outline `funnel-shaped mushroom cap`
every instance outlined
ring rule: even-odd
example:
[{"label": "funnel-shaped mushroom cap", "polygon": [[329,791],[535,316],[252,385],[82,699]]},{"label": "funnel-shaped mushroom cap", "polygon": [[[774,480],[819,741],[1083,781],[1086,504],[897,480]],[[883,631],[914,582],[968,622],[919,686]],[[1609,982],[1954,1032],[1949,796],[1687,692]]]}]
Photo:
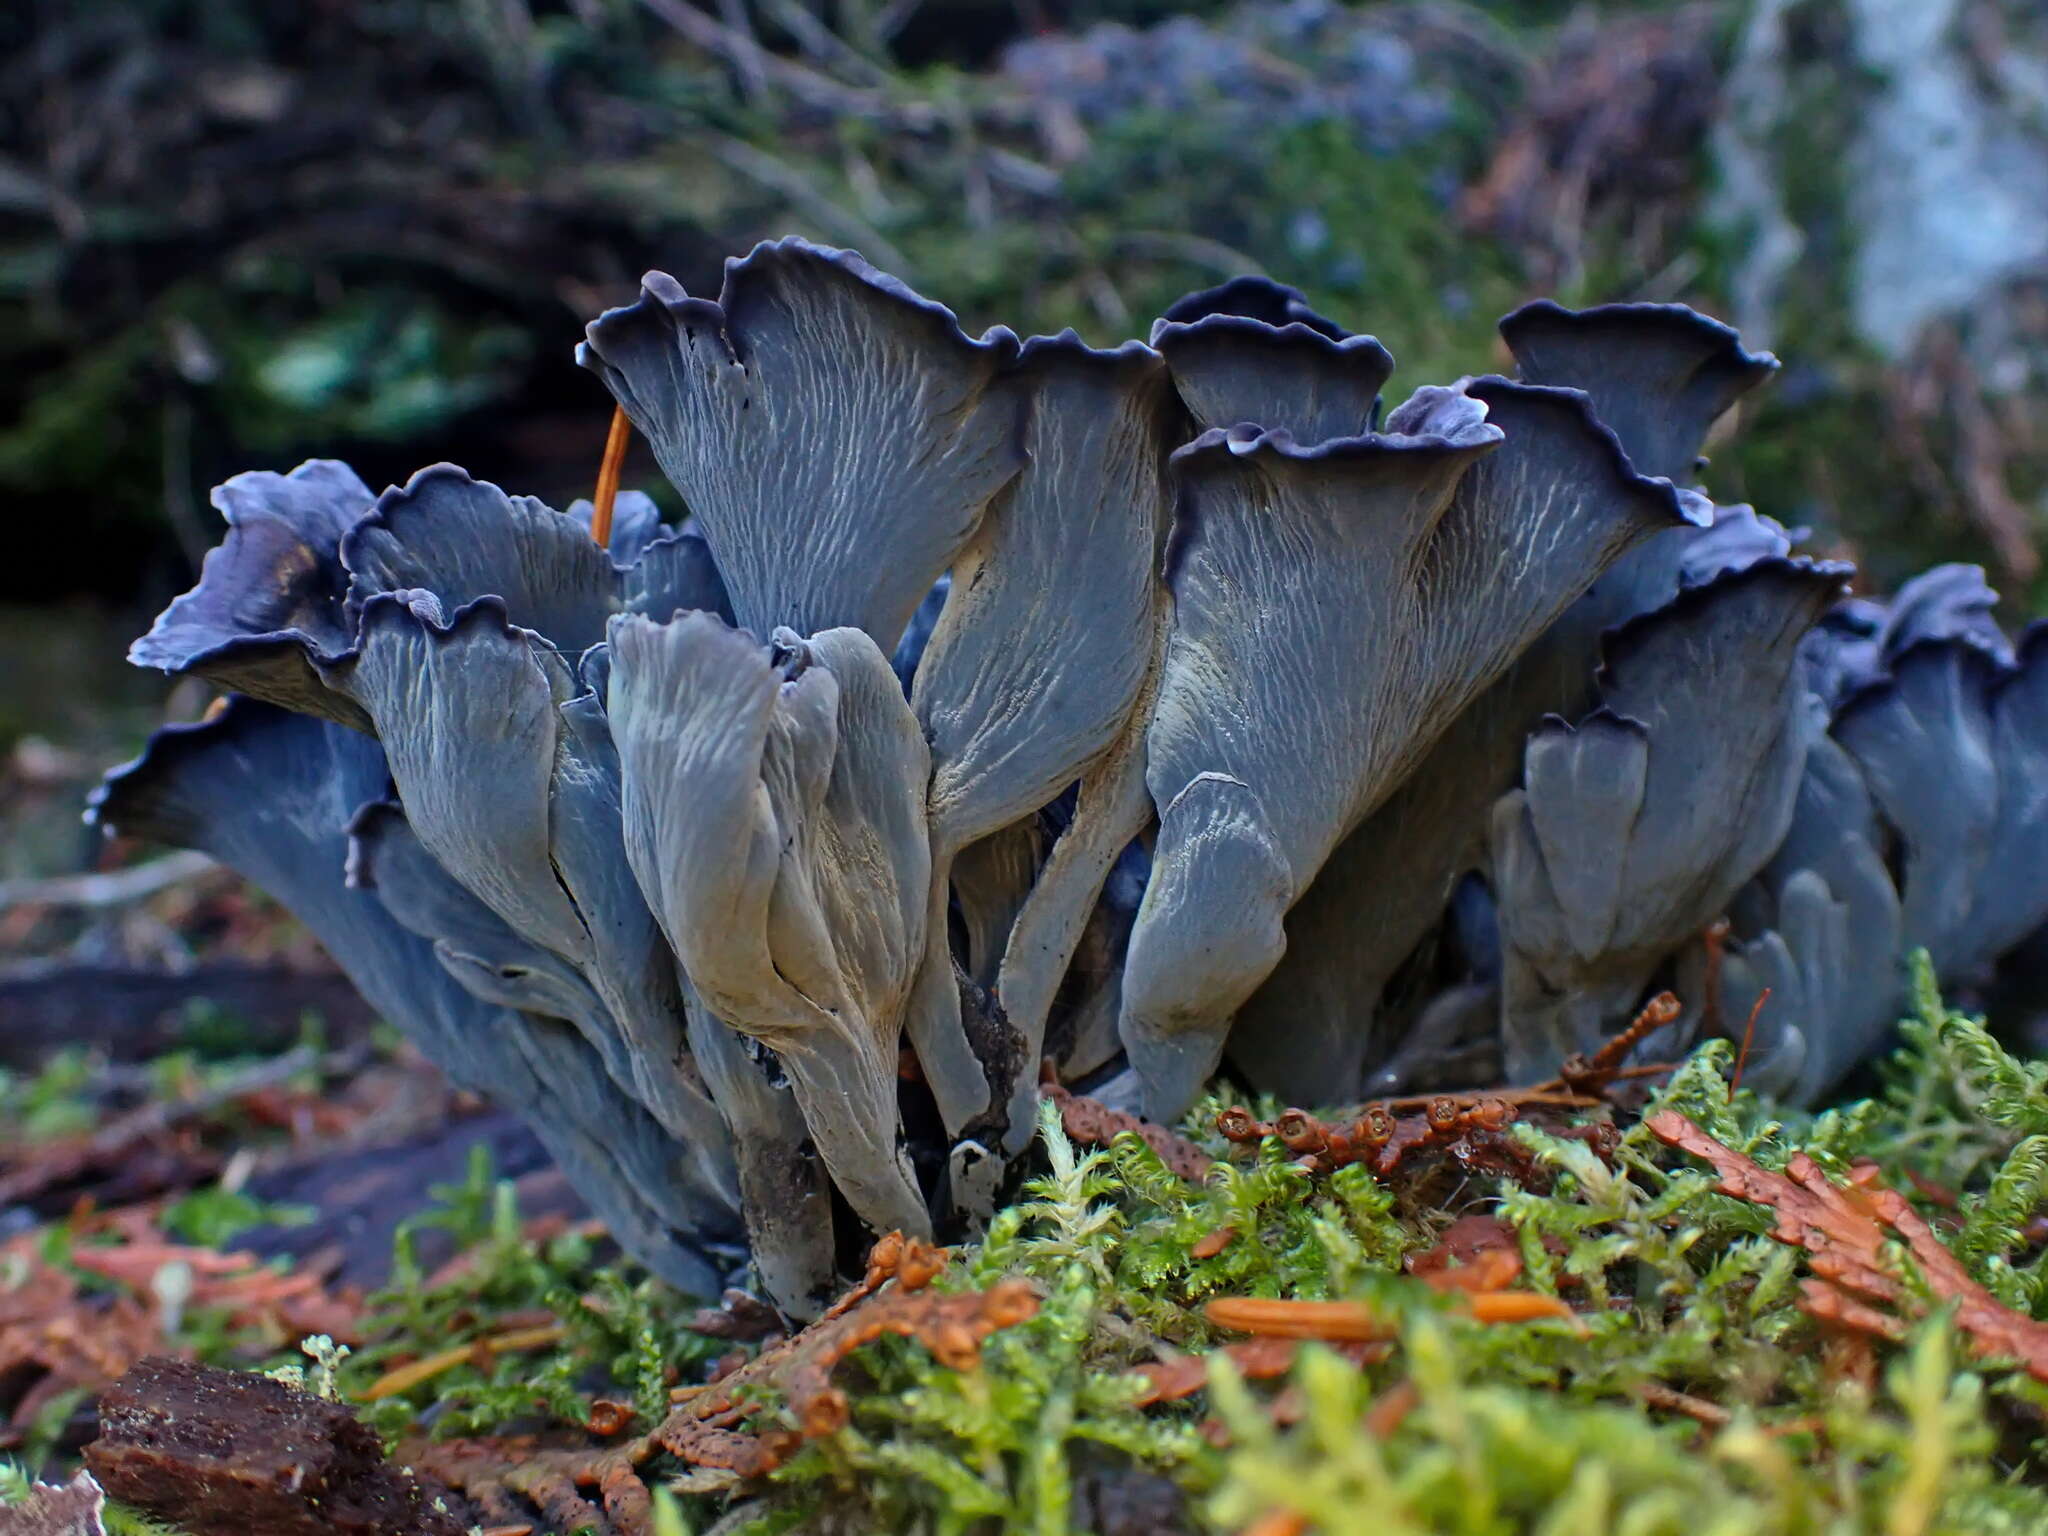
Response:
[{"label": "funnel-shaped mushroom cap", "polygon": [[1780,844],[1790,820],[1808,744],[1796,656],[1799,638],[1840,588],[1848,568],[1770,560],[1696,588],[1612,636],[1599,683],[1604,706],[1575,727],[1554,719],[1531,735],[1525,752],[1524,787],[1501,798],[1492,819],[1492,854],[1505,956],[1504,1033],[1508,1070],[1519,1080],[1542,1076],[1567,1054],[1595,1048],[1607,1027],[1624,1019],[1659,962],[1720,912]]},{"label": "funnel-shaped mushroom cap", "polygon": [[[231,698],[208,721],[167,726],[154,733],[140,758],[112,770],[88,800],[87,821],[116,833],[204,851],[293,906],[304,906],[325,920],[321,925],[342,935],[355,914],[366,913],[373,930],[381,916],[374,902],[360,899],[343,886],[347,827],[356,807],[383,797],[390,781],[383,754],[373,740],[325,722],[298,720],[277,707],[250,698]],[[331,849],[335,857],[309,869],[303,856],[308,849]],[[282,893],[302,887],[304,897],[296,904]]]},{"label": "funnel-shaped mushroom cap", "polygon": [[1679,304],[1614,304],[1573,311],[1540,299],[1505,316],[1499,327],[1526,382],[1579,388],[1591,396],[1594,413],[1615,432],[1638,472],[1686,484],[1695,478],[1700,447],[1713,423],[1742,395],[1770,377],[1779,365],[1771,355],[1748,353],[1734,330]]},{"label": "funnel-shaped mushroom cap", "polygon": [[[1433,685],[1422,714],[1432,723],[1425,747],[1483,687],[1532,644],[1564,609],[1631,550],[1658,536],[1695,532],[1711,515],[1710,505],[1636,473],[1612,434],[1589,412],[1586,397],[1575,390],[1537,387],[1489,377],[1466,381],[1460,389],[1507,438],[1500,450],[1474,465],[1428,545],[1422,589],[1431,597],[1427,622],[1419,629],[1420,675]],[[1389,417],[1390,431],[1412,430],[1448,402],[1451,392],[1426,387]]]},{"label": "funnel-shaped mushroom cap", "polygon": [[[1574,683],[1550,678],[1564,656],[1528,658],[1530,644],[1629,550],[1685,527],[1702,505],[1633,472],[1612,435],[1591,418],[1582,394],[1490,378],[1467,381],[1456,390],[1426,388],[1387,418],[1397,432],[1455,405],[1481,406],[1506,441],[1467,471],[1449,508],[1430,536],[1416,587],[1423,604],[1401,635],[1402,722],[1378,730],[1398,750],[1378,771],[1402,809],[1374,820],[1374,837],[1318,876],[1289,925],[1288,955],[1247,1011],[1232,1048],[1233,1060],[1259,1084],[1350,1083],[1376,1047],[1367,1030],[1379,990],[1431,925],[1482,835],[1488,805],[1512,780],[1512,767],[1493,746],[1510,735],[1500,710],[1519,711],[1517,695],[1465,707],[1510,665],[1518,688],[1548,700]],[[1573,681],[1582,689],[1592,669],[1588,655]]]},{"label": "funnel-shaped mushroom cap", "polygon": [[1277,326],[1233,315],[1215,315],[1188,324],[1163,320],[1154,326],[1151,343],[1166,357],[1177,392],[1201,430],[1249,423],[1290,432],[1299,442],[1313,443],[1370,432],[1376,422],[1380,393],[1393,369],[1393,359],[1378,341],[1366,335],[1336,340],[1300,322]]},{"label": "funnel-shaped mushroom cap", "polygon": [[[1156,671],[1166,612],[1159,568],[1167,528],[1166,457],[1180,422],[1160,355],[1134,341],[1113,352],[1088,349],[1071,332],[1026,343],[1017,377],[1031,402],[1025,471],[995,502],[954,567],[950,595],[918,667],[911,702],[931,749],[930,821],[934,863],[926,958],[910,1029],[948,1125],[956,1129],[986,1104],[988,1086],[983,1065],[965,1048],[944,918],[954,856],[969,845],[1026,819],[1093,768],[1121,737],[1136,738],[1139,697]],[[1086,874],[1040,896],[1038,922],[1081,929],[1115,853],[1112,844]],[[1049,1004],[1071,948],[1046,956],[1043,996]],[[1026,1024],[1023,1064],[1035,1064],[1044,1021],[1040,1012]],[[976,906],[1015,910],[1015,885]],[[1020,1089],[1035,1093],[1035,1070],[1025,1070]]]},{"label": "funnel-shaped mushroom cap", "polygon": [[[723,1124],[688,1059],[680,991],[659,931],[622,858],[617,766],[600,711],[570,706],[578,691],[570,662],[532,632],[512,625],[495,598],[481,598],[446,619],[431,592],[415,591],[376,594],[362,608],[357,651],[340,661],[322,664],[329,686],[355,701],[375,723],[412,828],[436,862],[527,942],[568,962],[603,1001],[609,1023],[594,1043],[621,1083],[678,1137],[695,1145],[716,1146]],[[601,1022],[571,1015],[582,1026]]]},{"label": "funnel-shaped mushroom cap", "polygon": [[[1722,1028],[1740,1030],[1762,986],[1773,988],[1750,1058],[1758,1086],[1792,1102],[1812,1102],[1880,1046],[1897,1021],[1903,994],[1900,902],[1883,859],[1884,837],[1864,779],[1850,755],[1825,732],[1825,713],[1817,699],[1807,696],[1809,748],[1789,831],[1750,892],[1763,901],[1769,927],[1727,943],[1720,991]],[[1703,978],[1688,993],[1701,995]]]},{"label": "funnel-shaped mushroom cap", "polygon": [[2015,657],[2010,643],[1990,613],[2001,599],[1988,583],[1982,567],[1966,564],[1937,565],[1904,583],[1884,607],[1884,621],[1877,637],[1879,656],[1887,666],[1914,645],[1927,640],[1957,640],[1976,647],[2003,666],[2011,666]]},{"label": "funnel-shaped mushroom cap", "polygon": [[1162,821],[1152,876],[1131,942],[1120,1030],[1146,1084],[1148,1112],[1165,1119],[1180,1113],[1215,1065],[1229,1017],[1280,957],[1280,919],[1341,836],[1369,806],[1413,716],[1403,705],[1428,683],[1405,669],[1410,637],[1426,617],[1417,587],[1429,540],[1466,468],[1501,439],[1476,402],[1464,401],[1433,435],[1348,437],[1305,449],[1284,433],[1208,432],[1174,456],[1183,486],[1170,573],[1175,607],[1157,703],[1147,738],[1147,784]]},{"label": "funnel-shaped mushroom cap", "polygon": [[346,827],[356,806],[384,795],[389,779],[376,744],[360,734],[247,699],[235,699],[212,721],[158,731],[143,757],[111,774],[91,802],[95,821],[124,833],[204,849],[274,895],[311,929],[367,999],[455,1081],[490,1096],[524,1118],[626,1247],[669,1281],[696,1294],[715,1294],[721,1273],[700,1244],[736,1234],[733,1218],[695,1233],[657,1208],[677,1195],[673,1150],[641,1109],[612,1085],[595,1056],[568,1027],[488,1005],[466,992],[436,964],[431,944],[400,926],[375,893],[345,885]]},{"label": "funnel-shaped mushroom cap", "polygon": [[847,624],[892,647],[921,599],[969,538],[989,501],[1021,469],[1022,398],[1001,380],[1017,349],[1014,335],[1001,329],[972,341],[945,308],[922,299],[854,254],[790,239],[759,245],[746,259],[728,262],[719,302],[691,298],[666,274],[648,274],[639,301],[593,321],[578,359],[602,376],[688,502],[716,557],[739,624],[761,635],[786,624],[803,633]]},{"label": "funnel-shaped mushroom cap", "polygon": [[322,687],[308,656],[346,651],[352,631],[343,606],[349,580],[337,554],[344,532],[369,511],[375,497],[344,463],[311,459],[285,476],[262,471],[239,475],[216,488],[211,499],[228,523],[225,541],[206,556],[199,585],[173,602],[129,652],[131,663],[174,673],[195,673],[218,685],[295,710],[361,726],[348,704]]},{"label": "funnel-shaped mushroom cap", "polygon": [[485,598],[495,599],[512,620],[557,650],[575,656],[603,640],[608,619],[620,611],[644,612],[663,619],[680,610],[726,611],[726,594],[703,539],[692,532],[668,532],[651,520],[653,504],[641,495],[645,510],[607,552],[589,538],[586,512],[558,513],[533,497],[513,496],[453,465],[441,464],[416,472],[404,487],[388,490],[342,540],[341,560],[351,579],[346,604],[351,633],[360,626],[365,608],[380,594],[428,591],[446,614]]},{"label": "funnel-shaped mushroom cap", "polygon": [[1895,829],[1903,847],[1903,925],[1905,946],[1927,948],[1939,975],[1964,975],[2020,941],[2048,915],[2048,779],[2048,640],[2030,629],[2012,666],[1974,635],[1920,640],[1894,659],[1889,675],[1859,691],[1843,705],[1834,722],[1833,735],[1853,756],[1884,819]]},{"label": "funnel-shaped mushroom cap", "polygon": [[[1796,536],[1774,519],[1757,513],[1754,508],[1743,504],[1709,505],[1710,522],[1677,536],[1682,543],[1678,574],[1681,587],[1702,584],[1725,572],[1744,569],[1762,560],[1789,557]],[[1690,491],[1681,494],[1691,498],[1698,494]]]},{"label": "funnel-shaped mushroom cap", "polygon": [[2013,665],[2013,649],[1990,612],[1999,600],[1978,566],[1962,564],[1937,565],[1909,580],[1889,600],[1848,599],[1832,608],[1810,636],[1804,651],[1810,687],[1833,709],[1840,709],[1855,693],[1886,678],[1900,657],[1921,641],[1959,641],[1976,647],[2003,668]]},{"label": "funnel-shaped mushroom cap", "polygon": [[525,627],[574,652],[602,638],[604,622],[613,612],[729,611],[721,580],[700,536],[662,531],[645,496],[631,499],[626,536],[610,558],[587,538],[587,514],[563,516],[530,497],[513,497],[451,465],[434,465],[374,499],[345,465],[313,460],[288,475],[241,475],[215,490],[215,501],[229,517],[228,539],[208,556],[199,586],[176,600],[130,654],[136,664],[201,675],[220,685],[374,734],[374,726],[356,702],[324,685],[324,675],[347,669],[364,609],[380,593],[414,590],[431,593],[445,613],[487,596],[499,599]]},{"label": "funnel-shaped mushroom cap", "polygon": [[911,702],[932,750],[931,816],[934,844],[951,852],[1022,818],[1049,802],[1110,744],[1126,721],[1150,670],[1160,613],[1158,568],[1168,520],[1164,473],[1175,418],[1166,370],[1158,354],[1134,341],[1113,352],[1089,349],[1071,332],[1026,344],[1018,378],[1030,390],[1031,410],[1025,437],[1029,466],[994,506],[954,566],[951,593],[919,665]]},{"label": "funnel-shaped mushroom cap", "polygon": [[[527,943],[436,863],[415,835],[398,803],[382,800],[362,806],[349,825],[348,881],[352,888],[371,891],[400,926],[430,942],[441,966],[475,997],[551,1022],[576,1021],[577,1033],[587,1041],[596,1031],[582,1020],[603,1013],[603,1004],[569,966]],[[642,1200],[680,1230],[730,1231],[740,1198],[730,1147],[719,1138],[693,1147],[675,1140],[648,1114],[638,1111],[618,1124],[616,1149],[620,1162],[634,1172]],[[586,1081],[591,1071],[579,1065],[563,1088],[593,1108],[618,1104],[618,1089],[601,1090]],[[597,1070],[608,1070],[587,1045],[573,1052],[552,1040],[546,1048],[551,1061],[571,1056]],[[570,1120],[602,1138],[613,1130],[603,1118],[580,1121],[571,1113]]]},{"label": "funnel-shaped mushroom cap", "polygon": [[610,557],[575,520],[530,497],[512,497],[454,465],[439,464],[415,473],[402,490],[388,491],[342,541],[342,559],[352,578],[347,606],[352,622],[359,623],[366,605],[378,595],[415,589],[431,592],[449,614],[481,598],[494,598],[524,626],[574,655],[603,639],[606,620],[617,607],[617,572]]},{"label": "funnel-shaped mushroom cap", "polygon": [[[1525,738],[1550,713],[1576,718],[1590,708],[1600,637],[1609,629],[1667,603],[1682,587],[1774,554],[1781,531],[1746,508],[1714,508],[1691,492],[1678,492],[1679,517],[1614,560],[1479,699],[1462,712],[1383,806],[1341,844],[1290,920],[1288,957],[1250,1008],[1232,1053],[1256,1083],[1269,1068],[1282,1074],[1271,1090],[1300,1098],[1282,1084],[1346,1082],[1385,1046],[1371,1028],[1381,989],[1436,922],[1459,875],[1480,865],[1489,806],[1517,780]],[[1602,426],[1614,426],[1632,473],[1689,477],[1709,428],[1731,398],[1770,375],[1774,362],[1746,353],[1727,329],[1678,306],[1610,306],[1581,315],[1540,303],[1502,323],[1526,380],[1583,390]],[[1344,1001],[1320,1009],[1309,999]]]},{"label": "funnel-shaped mushroom cap", "polygon": [[1313,310],[1300,290],[1261,276],[1243,275],[1216,286],[1184,295],[1165,310],[1161,322],[1191,324],[1210,316],[1234,316],[1259,321],[1276,328],[1297,324],[1337,342],[1346,339],[1350,333],[1333,321]]},{"label": "funnel-shaped mushroom cap", "polygon": [[716,1016],[775,1050],[832,1175],[860,1217],[879,1229],[928,1229],[929,1217],[899,1145],[895,1084],[903,1006],[921,958],[930,866],[924,804],[930,754],[885,657],[864,633],[844,628],[803,640],[783,631],[769,648],[699,612],[663,625],[631,617],[612,624],[609,712],[624,772],[625,847],[629,861],[698,996]]}]

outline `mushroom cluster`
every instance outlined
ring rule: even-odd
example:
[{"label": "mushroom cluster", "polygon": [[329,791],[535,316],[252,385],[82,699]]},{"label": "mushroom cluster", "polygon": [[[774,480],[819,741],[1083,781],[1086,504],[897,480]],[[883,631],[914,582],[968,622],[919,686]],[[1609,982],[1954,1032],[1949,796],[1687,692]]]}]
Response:
[{"label": "mushroom cluster", "polygon": [[1176,303],[1142,344],[963,332],[953,315],[852,255],[789,238],[730,262],[716,303],[651,274],[638,301],[594,320],[578,357],[604,380],[689,510],[679,529],[628,492],[602,546],[585,502],[562,513],[441,464],[378,497],[336,462],[235,477],[215,493],[228,534],[131,658],[234,694],[201,724],[169,727],[97,791],[91,815],[118,831],[209,850],[297,911],[378,1008],[452,1075],[524,1115],[625,1246],[679,1286],[712,1292],[743,1262],[785,1308],[814,1312],[861,1228],[921,1233],[985,1216],[1030,1132],[1044,1072],[1168,1118],[1187,1109],[1225,1058],[1252,1086],[1322,1104],[1412,1084],[1541,1075],[1620,1028],[1650,989],[1703,967],[1710,924],[1723,1021],[1770,987],[1754,1073],[1785,1095],[1813,1099],[1874,1046],[1897,1011],[1900,953],[1921,944],[1950,972],[1981,964],[2048,919],[2048,670],[2034,636],[2011,648],[1973,571],[1935,571],[1886,606],[1842,598],[1850,568],[1796,557],[1783,528],[1694,488],[1707,430],[1776,364],[1682,306],[1523,307],[1501,325],[1520,374],[1423,387],[1381,418],[1391,357],[1266,279],[1241,279]]}]

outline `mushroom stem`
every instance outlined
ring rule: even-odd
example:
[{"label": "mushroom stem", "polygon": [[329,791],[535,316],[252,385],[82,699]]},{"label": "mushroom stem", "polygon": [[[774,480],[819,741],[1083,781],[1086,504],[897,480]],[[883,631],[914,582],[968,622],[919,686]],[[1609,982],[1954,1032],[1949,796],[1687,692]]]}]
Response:
[{"label": "mushroom stem", "polygon": [[609,429],[593,499],[591,535],[600,547],[608,548],[611,535],[614,505],[619,487],[624,458],[631,434],[630,420],[622,406],[615,406]]}]

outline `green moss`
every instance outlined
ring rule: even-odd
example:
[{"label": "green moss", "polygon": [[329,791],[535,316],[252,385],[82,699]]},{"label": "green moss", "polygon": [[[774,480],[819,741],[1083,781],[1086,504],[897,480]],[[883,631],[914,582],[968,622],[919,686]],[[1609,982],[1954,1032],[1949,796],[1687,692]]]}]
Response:
[{"label": "green moss", "polygon": [[[1348,1509],[1372,1507],[1388,1532],[1580,1533],[1883,1536],[2048,1529],[2048,1386],[1961,1347],[1942,1308],[1929,1309],[1868,1389],[1829,1370],[1816,1326],[1799,1305],[1804,1257],[1772,1238],[1770,1212],[1717,1193],[1715,1177],[1631,1123],[1606,1163],[1583,1141],[1524,1125],[1514,1133],[1550,1178],[1544,1189],[1481,1176],[1419,1184],[1353,1167],[1312,1179],[1277,1142],[1235,1150],[1215,1134],[1213,1097],[1182,1128],[1220,1160],[1201,1184],[1184,1183],[1137,1137],[1082,1150],[1045,1113],[1040,1170],[937,1282],[957,1290],[1024,1275],[1043,1296],[1037,1316],[988,1340],[977,1370],[945,1370],[917,1343],[887,1336],[856,1351],[836,1373],[851,1402],[848,1428],[806,1446],[736,1506],[695,1479],[678,1483],[661,1531],[903,1531],[985,1536],[1088,1531],[1108,1488],[1136,1488],[1189,1532],[1234,1532],[1279,1506],[1340,1532]],[[597,1397],[630,1400],[646,1425],[665,1412],[671,1386],[699,1380],[730,1346],[691,1330],[697,1303],[607,1262],[580,1236],[527,1242],[512,1190],[481,1155],[398,1240],[397,1267],[353,1354],[322,1351],[318,1369],[387,1436],[582,1431]],[[1790,1113],[1729,1087],[1732,1048],[1718,1040],[1698,1050],[1646,1106],[1676,1109],[1769,1168],[1802,1151],[1838,1178],[1865,1159],[1922,1204],[1966,1269],[2011,1308],[2048,1320],[2048,1251],[2029,1230],[2048,1199],[2048,1065],[2014,1060],[1980,1024],[1941,1005],[1923,961],[1915,1008],[1874,1097],[1816,1114]],[[1283,1382],[1245,1382],[1216,1354],[1205,1392],[1140,1409],[1136,1365],[1228,1342],[1202,1310],[1214,1296],[1360,1300],[1391,1324],[1389,1348],[1364,1362],[1309,1348]],[[1486,1326],[1402,1270],[1456,1215],[1495,1213],[1518,1239],[1526,1289],[1564,1296],[1577,1319]],[[362,1401],[391,1366],[529,1325],[543,1312],[563,1324],[559,1338],[458,1363],[407,1391]],[[193,1308],[180,1339],[206,1359],[247,1362],[250,1341]],[[412,1254],[426,1228],[442,1228],[469,1262],[430,1286]],[[1370,1436],[1358,1426],[1394,1390],[1414,1397],[1396,1426]],[[1645,1396],[1709,1403],[1726,1421],[1705,1429]],[[794,1425],[773,1393],[755,1399],[751,1428]],[[73,1237],[55,1223],[43,1246],[61,1264]],[[657,1459],[646,1471],[656,1485],[690,1469]],[[309,1375],[301,1350],[275,1362]]]},{"label": "green moss", "polygon": [[[852,1428],[811,1446],[774,1476],[755,1529],[894,1529],[967,1533],[1080,1531],[1072,1490],[1101,1471],[1095,1448],[1113,1447],[1122,1466],[1170,1476],[1188,1501],[1188,1529],[1234,1531],[1279,1507],[1341,1532],[1367,1507],[1385,1531],[1425,1533],[1954,1533],[2040,1530],[2047,1521],[2039,1387],[2012,1369],[1966,1355],[1937,1309],[1888,1362],[1875,1392],[1831,1376],[1799,1297],[1800,1255],[1769,1238],[1770,1214],[1717,1193],[1714,1178],[1632,1127],[1610,1166],[1581,1142],[1522,1127],[1518,1134],[1555,1178],[1549,1191],[1465,1184],[1460,1209],[1495,1209],[1520,1236],[1529,1285],[1573,1298],[1580,1324],[1480,1325],[1398,1270],[1403,1253],[1429,1244],[1450,1212],[1412,1209],[1360,1167],[1313,1184],[1274,1143],[1189,1187],[1134,1137],[1082,1156],[1048,1115],[1043,1131],[1048,1166],[946,1283],[1031,1275],[1047,1295],[1038,1319],[991,1340],[979,1372],[944,1372],[915,1346],[890,1340],[856,1354]],[[1729,1096],[1727,1043],[1702,1048],[1655,1098],[1771,1167],[1802,1149],[1837,1172],[1866,1157],[1901,1184],[1910,1172],[1969,1193],[1952,1244],[1971,1272],[2021,1311],[2048,1315],[2042,1259],[2020,1230],[2041,1204],[2045,1069],[2013,1061],[1975,1021],[1947,1012],[1924,988],[1882,1097],[1818,1115],[1782,1116],[1747,1092]],[[1320,1347],[1304,1352],[1287,1386],[1299,1421],[1275,1428],[1270,1387],[1247,1385],[1216,1355],[1206,1400],[1137,1411],[1128,1367],[1162,1348],[1203,1349],[1218,1341],[1199,1304],[1215,1294],[1364,1299],[1397,1324],[1390,1358],[1363,1367]],[[1689,1393],[1729,1415],[1714,1431],[1644,1405],[1645,1388]],[[1403,1381],[1415,1391],[1414,1409],[1386,1436],[1361,1432],[1368,1408]],[[1206,1260],[1191,1256],[1195,1240],[1228,1225],[1238,1236]],[[1209,1413],[1229,1435],[1222,1449],[1200,1427]],[[699,1500],[693,1515],[709,1523],[720,1506]],[[1204,1136],[1211,1103],[1186,1128]]]}]

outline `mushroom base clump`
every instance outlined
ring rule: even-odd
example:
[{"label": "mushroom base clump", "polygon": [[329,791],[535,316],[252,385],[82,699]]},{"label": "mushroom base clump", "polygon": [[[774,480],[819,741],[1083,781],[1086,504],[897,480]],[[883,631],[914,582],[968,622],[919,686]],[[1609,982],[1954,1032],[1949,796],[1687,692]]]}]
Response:
[{"label": "mushroom base clump", "polygon": [[1902,1007],[1905,952],[1924,947],[1944,980],[1969,980],[2048,922],[2048,640],[2002,633],[1979,571],[1944,566],[1883,601],[1845,596],[1852,568],[1797,556],[1788,530],[1697,485],[1708,429],[1777,364],[1683,306],[1524,307],[1501,322],[1518,374],[1424,386],[1383,414],[1391,356],[1262,278],[1189,295],[1138,340],[1110,350],[995,328],[981,336],[855,255],[788,238],[730,262],[715,302],[651,273],[637,302],[593,320],[580,353],[652,448],[689,514],[672,527],[644,495],[620,494],[601,545],[588,503],[557,511],[441,464],[378,496],[338,462],[235,477],[214,493],[227,535],[131,657],[232,696],[202,723],[168,727],[96,792],[90,814],[109,829],[212,852],[295,910],[378,1008],[452,1076],[524,1115],[625,1247],[675,1284],[710,1295],[743,1266],[792,1314],[821,1309],[862,1232],[964,1230],[988,1217],[1050,1079],[1160,1120],[1183,1113],[1221,1066],[1257,1089],[1308,1103],[1541,1077],[1614,1035],[1666,983],[1691,1002],[1684,1038],[1741,1029],[1759,998],[1748,1082],[1811,1103],[1884,1043]]}]

